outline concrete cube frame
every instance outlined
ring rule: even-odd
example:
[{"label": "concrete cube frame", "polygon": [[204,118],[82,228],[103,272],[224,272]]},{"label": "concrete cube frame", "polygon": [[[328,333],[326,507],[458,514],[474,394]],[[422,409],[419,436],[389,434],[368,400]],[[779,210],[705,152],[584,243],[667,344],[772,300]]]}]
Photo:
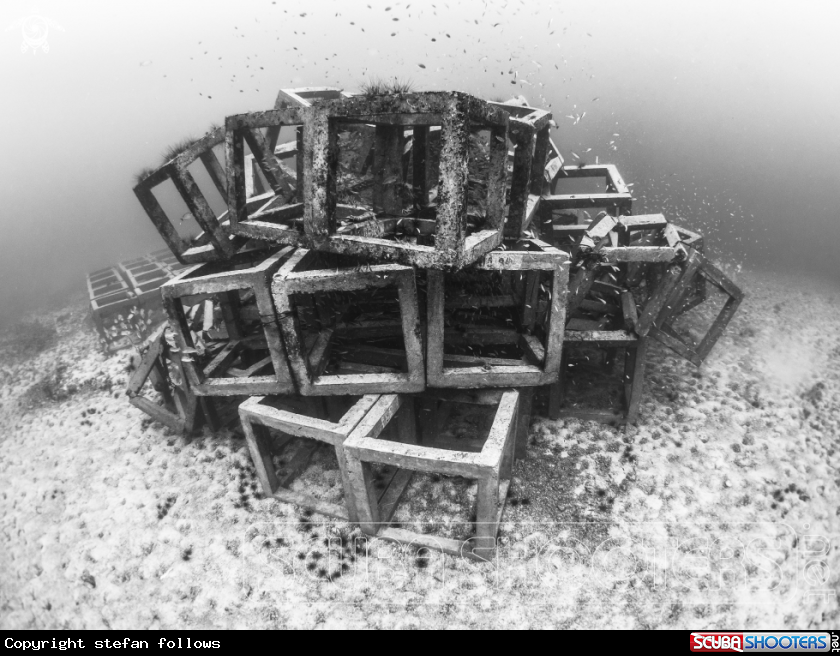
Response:
[{"label": "concrete cube frame", "polygon": [[[343,444],[352,431],[378,399],[379,395],[366,395],[357,400],[336,422],[266,405],[265,396],[251,397],[239,406],[239,414],[253,463],[265,495],[329,517],[345,521],[357,521],[352,491],[348,481]],[[339,466],[344,492],[345,506],[325,502],[309,494],[288,489],[288,484],[305,469],[315,448],[303,449],[290,465],[291,472],[283,480],[278,477],[273,466],[271,444],[263,432],[262,427],[278,430],[291,437],[304,438],[329,444],[334,447]],[[311,396],[308,400],[310,407],[320,399]]]},{"label": "concrete cube frame", "polygon": [[[660,312],[649,328],[651,336],[670,348],[697,366],[702,364],[734,315],[744,297],[744,293],[717,267],[700,252],[692,249],[677,280],[671,285],[668,299],[662,304]],[[728,298],[699,344],[691,345],[673,329],[672,322],[682,311],[684,299],[693,293],[700,277],[726,295]]]},{"label": "concrete cube frame", "polygon": [[[178,354],[171,352],[165,338],[166,324],[159,327],[145,343],[146,349],[141,358],[140,364],[130,377],[126,392],[130,403],[187,440],[196,427],[199,412],[198,401],[188,384]],[[178,370],[183,382],[183,389],[177,387],[170,389],[164,384],[167,379],[167,360],[171,360]],[[143,389],[148,381],[162,394],[163,404],[156,403],[144,395]]]},{"label": "concrete cube frame", "polygon": [[506,238],[519,238],[529,228],[534,216],[538,215],[540,199],[546,184],[545,169],[550,149],[550,139],[549,132],[552,116],[549,112],[536,108],[514,104],[491,102],[490,104],[498,107],[508,113],[510,122],[509,135],[515,146],[511,178],[510,202],[504,232]]},{"label": "concrete cube frame", "polygon": [[[477,560],[489,560],[495,552],[495,543],[510,483],[518,424],[519,392],[507,389],[501,396],[489,434],[479,453],[450,450],[417,444],[414,431],[404,435],[400,442],[377,439],[402,405],[413,400],[408,395],[382,395],[364,419],[358,424],[344,444],[349,482],[352,489],[359,524],[366,534],[412,546],[428,548]],[[461,476],[478,481],[476,521],[476,536],[465,541],[438,537],[388,526],[399,501],[414,471]],[[386,491],[385,498],[381,498],[375,489],[371,464],[396,465],[400,471]]]},{"label": "concrete cube frame", "polygon": [[[518,334],[511,328],[507,337],[520,345],[531,363],[520,363],[513,360],[495,359],[478,362],[478,358],[445,356],[444,349],[446,334],[444,323],[446,300],[444,290],[445,272],[434,270],[428,270],[427,335],[427,378],[429,387],[455,388],[512,387],[542,386],[556,382],[560,368],[563,338],[566,320],[566,300],[568,285],[569,255],[539,240],[527,239],[511,243],[508,249],[497,249],[488,254],[474,267],[478,270],[489,271],[551,272],[552,276],[546,343],[542,343],[534,335]],[[539,289],[538,276],[528,276],[529,290],[522,302],[525,314],[533,314],[530,301],[535,301]],[[445,367],[446,360],[461,360],[464,366]],[[523,250],[512,250],[518,243]]]},{"label": "concrete cube frame", "polygon": [[[294,251],[293,247],[286,247],[264,259],[260,252],[246,252],[237,254],[231,261],[231,265],[238,263],[251,263],[256,256],[260,258],[256,263],[244,269],[232,269],[218,273],[206,272],[208,265],[190,267],[161,287],[164,306],[183,353],[183,365],[195,393],[200,396],[222,396],[293,393],[295,389],[279,330],[270,292],[271,277]],[[201,369],[192,353],[194,347],[181,298],[193,296],[234,294],[239,290],[253,290],[265,341],[264,347],[260,336],[246,337],[240,333],[239,319],[233,302],[222,303],[222,309],[230,340],[205,368]],[[242,350],[256,347],[268,349],[269,356],[235,376],[224,377],[228,369]],[[274,369],[274,375],[256,375],[259,371],[271,364]]]},{"label": "concrete cube frame", "polygon": [[[228,192],[226,196],[229,204],[230,230],[237,235],[292,245],[301,243],[304,232],[275,222],[301,220],[303,215],[304,168],[298,165],[296,175],[288,170],[282,163],[270,141],[272,132],[278,133],[283,126],[301,126],[304,122],[305,109],[298,107],[287,108],[229,116],[225,122],[225,151],[228,164],[226,181]],[[260,197],[266,201],[253,212],[247,197],[245,145],[246,141],[254,156],[254,161],[259,167],[274,192]],[[261,131],[267,127],[270,136],[264,136]],[[299,142],[296,149],[300,151]]]},{"label": "concrete cube frame", "polygon": [[[628,330],[602,331],[575,331],[567,330],[564,339],[564,365],[561,369],[558,382],[549,389],[549,417],[554,420],[566,417],[573,417],[586,421],[594,421],[615,425],[629,425],[637,422],[643,386],[648,340]],[[566,403],[565,392],[565,360],[568,356],[570,349],[582,345],[591,345],[608,351],[607,361],[612,363],[613,353],[618,348],[624,349],[624,363],[622,377],[622,407],[618,409],[581,409],[569,407]]]},{"label": "concrete cube frame", "polygon": [[[213,151],[214,147],[225,142],[225,129],[221,127],[211,131],[143,179],[135,186],[134,193],[169,248],[182,264],[188,264],[215,261],[231,257],[236,249],[236,243],[232,241],[230,232],[215,215],[188,168],[195,160],[201,160],[213,184],[223,198],[227,198],[226,175],[223,167]],[[175,226],[153,194],[151,190],[170,179],[203,232],[196,240],[191,241],[180,236]]]},{"label": "concrete cube frame", "polygon": [[[362,269],[326,269],[304,270],[316,254],[308,249],[298,249],[274,276],[271,289],[290,365],[301,394],[316,396],[404,392],[419,392],[425,388],[425,372],[414,268],[395,264],[369,266]],[[309,357],[305,357],[304,338],[291,298],[292,294],[338,291],[354,291],[395,286],[399,296],[401,332],[404,341],[407,373],[361,373],[349,375],[320,374],[328,356],[333,330],[327,330],[320,333]]]},{"label": "concrete cube frame", "polygon": [[[472,263],[501,243],[504,226],[508,116],[506,112],[486,102],[460,92],[427,92],[366,97],[362,96],[322,102],[311,108],[310,120],[306,122],[304,143],[305,165],[311,176],[305,183],[305,224],[315,247],[335,252],[389,259],[428,268],[460,267]],[[338,234],[336,224],[337,133],[339,122],[375,124],[383,158],[375,168],[380,179],[398,166],[399,156],[388,156],[395,131],[400,134],[407,127],[441,126],[441,149],[439,187],[434,246],[421,245],[356,234]],[[472,126],[490,130],[490,160],[488,168],[486,229],[467,236],[467,165],[469,136]]]}]

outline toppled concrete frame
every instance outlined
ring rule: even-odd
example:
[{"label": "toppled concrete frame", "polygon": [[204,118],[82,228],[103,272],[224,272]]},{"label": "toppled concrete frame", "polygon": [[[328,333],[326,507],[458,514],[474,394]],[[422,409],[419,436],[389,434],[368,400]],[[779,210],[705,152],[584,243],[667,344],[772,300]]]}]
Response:
[{"label": "toppled concrete frame", "polygon": [[[304,126],[305,178],[304,223],[313,244],[320,249],[436,269],[467,266],[500,244],[504,228],[508,118],[506,111],[461,92],[428,92],[326,100],[312,106]],[[373,200],[367,211],[339,225],[337,193],[339,131],[349,125],[374,125]],[[471,131],[488,131],[481,167],[485,178],[473,186],[485,190],[478,202],[482,207],[472,215],[472,230],[468,221],[469,160],[471,147]],[[439,176],[436,203],[423,205],[417,198],[427,198],[425,166],[431,165],[427,140],[431,127],[440,126]],[[405,141],[407,129],[411,129],[413,167],[404,166]],[[408,202],[400,191],[404,188],[413,189],[413,200]],[[411,183],[406,182],[411,171]]]},{"label": "toppled concrete frame", "polygon": [[[702,364],[734,315],[745,294],[717,267],[698,251],[692,250],[672,288],[670,295],[652,326],[650,332],[651,336],[664,344],[697,366]],[[696,294],[697,282],[699,278],[721,291],[727,299],[703,337],[696,343],[679,334],[674,328],[673,323],[676,317],[683,312],[688,300]]]},{"label": "toppled concrete frame", "polygon": [[[617,217],[603,216],[589,225],[553,225],[553,234],[558,246],[568,248],[578,266],[571,278],[567,330],[605,330],[614,317],[624,322],[624,329],[635,331],[641,339],[650,335],[698,366],[705,359],[731,319],[743,297],[742,291],[702,254],[703,240],[701,235],[668,222],[662,214]],[[674,330],[673,322],[689,310],[708,301],[707,285],[713,285],[728,297],[702,341],[692,345]],[[612,266],[615,272],[614,282],[596,280],[602,266]],[[603,318],[600,322],[575,316],[578,309],[598,312]],[[612,304],[602,294],[618,290],[619,295]],[[586,298],[594,288],[600,293],[597,299]],[[646,283],[646,295],[639,290],[643,278]]]},{"label": "toppled concrete frame", "polygon": [[[130,403],[186,439],[196,430],[200,412],[198,399],[190,388],[182,369],[179,353],[168,346],[165,333],[168,326],[164,324],[159,327],[141,348],[141,361],[131,376],[126,391]],[[148,383],[161,397],[156,401],[148,396],[149,392],[144,390]]]},{"label": "toppled concrete frame", "polygon": [[[213,149],[224,142],[224,128],[220,127],[212,130],[173,157],[162,166],[142,179],[134,188],[134,192],[147,214],[170,249],[180,262],[186,264],[214,261],[231,257],[237,248],[228,229],[223,224],[225,216],[217,217],[188,167],[200,159],[212,184],[223,198],[227,198],[226,174]],[[181,235],[176,228],[178,219],[168,216],[153,192],[155,188],[170,180],[193,217],[203,232],[192,240]]]}]

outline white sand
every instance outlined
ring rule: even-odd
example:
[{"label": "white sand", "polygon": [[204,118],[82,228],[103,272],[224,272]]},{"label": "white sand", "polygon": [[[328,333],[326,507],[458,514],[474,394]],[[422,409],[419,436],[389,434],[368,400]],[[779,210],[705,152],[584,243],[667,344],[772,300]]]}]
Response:
[{"label": "white sand", "polygon": [[[337,545],[354,529],[341,523],[302,525],[294,507],[252,498],[251,468],[244,444],[230,435],[201,437],[187,447],[126,403],[127,351],[108,358],[98,352],[81,306],[62,311],[60,342],[27,362],[8,349],[0,354],[0,628],[330,628],[335,627],[698,628],[749,627],[824,628],[837,624],[840,563],[834,547],[840,525],[838,430],[840,399],[840,289],[804,278],[749,274],[738,281],[750,295],[706,363],[699,370],[657,344],[652,348],[639,427],[625,433],[595,424],[534,420],[529,458],[517,464],[497,568],[433,554],[419,566],[413,555],[374,539],[370,556],[353,559]],[[414,483],[405,520],[469,521],[469,484],[431,479]],[[25,390],[63,362],[65,399],[27,406]],[[333,498],[340,483],[334,474],[325,475],[323,498]],[[316,572],[337,572],[346,563],[342,577],[329,582]],[[314,464],[329,471],[329,457]]]}]

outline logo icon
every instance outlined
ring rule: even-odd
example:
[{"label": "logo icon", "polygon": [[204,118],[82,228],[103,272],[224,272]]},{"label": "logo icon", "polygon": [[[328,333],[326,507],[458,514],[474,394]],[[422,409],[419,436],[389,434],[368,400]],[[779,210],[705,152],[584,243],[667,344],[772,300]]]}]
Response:
[{"label": "logo icon", "polygon": [[695,652],[826,652],[831,651],[830,642],[831,638],[827,632],[801,632],[769,633],[747,632],[726,633],[720,632],[692,632],[690,638],[690,651]]},{"label": "logo icon", "polygon": [[48,41],[49,32],[51,28],[63,32],[64,28],[54,21],[39,15],[30,15],[16,21],[8,27],[6,31],[20,29],[22,37],[21,48],[21,52],[24,53],[31,49],[34,55],[41,49],[44,53],[49,53],[50,47]]}]

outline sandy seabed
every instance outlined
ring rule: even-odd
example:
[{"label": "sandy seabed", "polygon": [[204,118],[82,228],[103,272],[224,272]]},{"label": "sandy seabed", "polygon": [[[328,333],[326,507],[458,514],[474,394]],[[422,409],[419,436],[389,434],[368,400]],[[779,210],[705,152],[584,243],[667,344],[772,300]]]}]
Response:
[{"label": "sandy seabed", "polygon": [[[651,349],[639,425],[624,431],[587,422],[533,420],[528,457],[516,464],[496,562],[483,563],[402,548],[379,540],[363,541],[355,526],[303,516],[296,508],[260,497],[245,444],[235,434],[205,435],[186,445],[126,402],[130,353],[103,356],[80,303],[41,317],[55,323],[60,335],[48,349],[28,358],[7,338],[0,350],[0,628],[603,628],[825,628],[838,625],[840,487],[840,287],[806,277],[750,273],[737,280],[749,294],[723,338],[699,370],[656,343]],[[418,476],[397,518],[408,527],[454,536],[469,523],[470,484],[462,480]],[[341,484],[326,454],[307,478],[322,487],[324,499],[336,495]]]}]

